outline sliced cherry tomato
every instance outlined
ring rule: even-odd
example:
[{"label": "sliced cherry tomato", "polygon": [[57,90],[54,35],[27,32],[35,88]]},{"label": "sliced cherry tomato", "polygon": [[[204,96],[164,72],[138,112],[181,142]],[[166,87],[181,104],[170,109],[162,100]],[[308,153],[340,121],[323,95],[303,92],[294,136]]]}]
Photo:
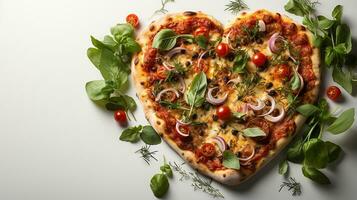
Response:
[{"label": "sliced cherry tomato", "polygon": [[127,117],[125,111],[121,110],[118,110],[114,112],[114,118],[117,122],[122,123],[126,123],[127,121]]},{"label": "sliced cherry tomato", "polygon": [[286,79],[290,77],[291,73],[291,69],[288,65],[284,64],[282,64],[277,67],[275,71],[274,76],[277,79]]},{"label": "sliced cherry tomato", "polygon": [[334,86],[330,86],[330,88],[329,86],[326,93],[329,98],[334,101],[340,100],[339,99],[341,95],[341,91],[338,87]]},{"label": "sliced cherry tomato", "polygon": [[139,25],[139,19],[137,15],[135,14],[129,14],[126,18],[126,22],[130,24],[135,28],[137,28]]},{"label": "sliced cherry tomato", "polygon": [[194,31],[194,36],[199,36],[204,35],[202,36],[208,37],[209,33],[209,30],[204,26],[202,26],[198,28]]},{"label": "sliced cherry tomato", "polygon": [[265,55],[263,53],[259,52],[255,54],[254,53],[252,60],[252,61],[257,67],[261,67],[266,63],[267,59]]},{"label": "sliced cherry tomato", "polygon": [[218,45],[215,50],[218,56],[223,57],[227,56],[230,50],[228,44],[226,43],[222,43],[218,44]]},{"label": "sliced cherry tomato", "polygon": [[215,146],[211,143],[204,143],[202,147],[201,148],[201,153],[206,157],[210,157],[214,156],[216,149],[215,151]]},{"label": "sliced cherry tomato", "polygon": [[216,111],[216,115],[217,115],[219,119],[224,120],[228,120],[231,116],[231,111],[229,107],[227,106],[222,106],[218,107]]}]

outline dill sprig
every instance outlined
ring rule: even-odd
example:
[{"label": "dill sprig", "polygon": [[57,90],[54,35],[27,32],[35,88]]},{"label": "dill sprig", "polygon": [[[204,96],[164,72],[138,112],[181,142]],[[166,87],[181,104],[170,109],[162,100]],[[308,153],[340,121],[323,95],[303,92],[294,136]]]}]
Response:
[{"label": "dill sprig", "polygon": [[141,158],[143,158],[145,162],[149,165],[150,165],[150,163],[151,159],[155,159],[153,160],[158,161],[154,156],[155,153],[159,151],[150,151],[150,145],[146,145],[144,146],[143,146],[138,150],[134,153],[139,153],[141,154]]},{"label": "dill sprig", "polygon": [[283,188],[287,188],[289,192],[290,191],[291,191],[293,196],[298,195],[302,194],[301,193],[301,184],[297,182],[296,182],[295,178],[291,177],[289,177],[288,180],[283,182],[280,186],[279,193]]},{"label": "dill sprig", "polygon": [[155,11],[153,15],[153,16],[159,14],[166,14],[168,11],[165,7],[167,3],[174,2],[176,1],[174,0],[161,0],[161,8]]},{"label": "dill sprig", "polygon": [[232,12],[231,13],[235,15],[239,13],[241,11],[247,9],[249,9],[246,3],[241,0],[234,0],[230,1],[226,6],[226,9],[224,10],[228,11]]},{"label": "dill sprig", "polygon": [[198,190],[200,190],[210,195],[215,198],[224,198],[223,194],[218,190],[220,189],[215,188],[211,185],[212,181],[212,179],[210,179],[208,180],[201,177],[195,172],[188,172],[182,168],[182,166],[184,163],[180,165],[175,162],[172,164],[173,163],[169,163],[173,170],[181,175],[180,181],[191,179],[192,181],[192,185],[195,191]]}]

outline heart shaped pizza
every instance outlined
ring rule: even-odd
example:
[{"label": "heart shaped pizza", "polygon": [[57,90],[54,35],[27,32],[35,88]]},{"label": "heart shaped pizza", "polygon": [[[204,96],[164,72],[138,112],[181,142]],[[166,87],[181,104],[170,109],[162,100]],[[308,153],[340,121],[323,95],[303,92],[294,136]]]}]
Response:
[{"label": "heart shaped pizza", "polygon": [[313,46],[311,34],[305,27],[295,23],[290,19],[278,13],[273,13],[263,9],[250,14],[244,13],[224,28],[219,21],[201,12],[188,12],[169,14],[157,21],[152,22],[137,38],[143,50],[135,56],[132,62],[132,74],[139,99],[143,104],[146,117],[155,129],[174,150],[188,163],[202,173],[222,183],[229,185],[237,185],[253,175],[290,142],[304,122],[304,118],[295,111],[297,104],[313,103],[317,99],[320,82],[319,57],[319,50]]}]

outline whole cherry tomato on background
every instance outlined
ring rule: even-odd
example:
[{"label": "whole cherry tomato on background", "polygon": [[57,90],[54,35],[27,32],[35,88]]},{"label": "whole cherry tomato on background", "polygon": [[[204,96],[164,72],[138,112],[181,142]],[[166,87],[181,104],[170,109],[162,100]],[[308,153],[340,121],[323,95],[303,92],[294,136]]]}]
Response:
[{"label": "whole cherry tomato on background", "polygon": [[137,28],[139,25],[139,19],[137,15],[135,14],[129,14],[126,18],[126,22],[130,24],[135,28]]},{"label": "whole cherry tomato on background", "polygon": [[329,86],[326,92],[327,95],[331,100],[336,101],[340,99],[341,95],[341,91],[338,87],[334,86],[330,86],[330,88]]},{"label": "whole cherry tomato on background", "polygon": [[228,44],[224,43],[220,43],[220,45],[219,43],[215,50],[217,55],[220,57],[224,57],[227,56],[230,50]]},{"label": "whole cherry tomato on background", "polygon": [[231,111],[229,107],[227,106],[222,106],[218,107],[216,111],[216,115],[217,115],[219,119],[224,120],[228,120],[231,116]]},{"label": "whole cherry tomato on background", "polygon": [[261,52],[257,52],[257,53],[253,55],[252,60],[252,61],[257,67],[261,67],[265,65],[263,64],[265,64],[267,60],[266,56],[262,53]]},{"label": "whole cherry tomato on background", "polygon": [[123,124],[127,123],[127,119],[126,112],[122,110],[118,110],[114,112],[114,119],[118,122]]}]

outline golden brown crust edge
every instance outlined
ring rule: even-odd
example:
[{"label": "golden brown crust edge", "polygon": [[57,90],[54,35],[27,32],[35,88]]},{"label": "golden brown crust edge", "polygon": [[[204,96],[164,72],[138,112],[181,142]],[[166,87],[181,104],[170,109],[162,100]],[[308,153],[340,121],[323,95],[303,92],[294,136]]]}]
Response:
[{"label": "golden brown crust edge", "polygon": [[[140,66],[143,58],[143,53],[141,52],[138,54],[134,55],[131,66],[132,72],[132,78],[136,89],[137,95],[143,106],[145,117],[153,127],[159,134],[169,145],[173,149],[192,167],[201,173],[221,183],[234,186],[238,185],[252,177],[282,150],[291,141],[295,134],[290,134],[288,137],[280,139],[277,143],[275,150],[271,150],[268,156],[264,158],[257,168],[255,172],[244,178],[240,172],[240,171],[229,169],[221,170],[212,172],[203,164],[196,162],[194,153],[190,151],[186,151],[179,148],[174,141],[165,134],[165,122],[161,119],[157,117],[153,108],[153,104],[148,96],[148,94],[141,82],[145,81],[145,77],[142,73]],[[147,48],[146,44],[147,44],[153,32],[158,32],[154,29],[150,30],[150,26],[159,27],[163,24],[167,23],[168,18],[184,17],[183,13],[177,13],[173,14],[169,14],[158,20],[153,22],[145,29],[141,32],[137,38],[143,49]],[[320,82],[319,55],[319,50],[314,47],[312,58],[314,72],[317,79],[315,88],[311,91],[312,99],[316,100],[318,96]],[[298,132],[300,127],[302,126],[305,121],[304,117],[298,114],[294,119],[296,126],[296,132]],[[197,16],[207,17],[208,18],[218,25],[222,27],[221,23],[212,17],[201,12],[197,12]],[[311,44],[312,41],[312,35],[308,30],[307,33]],[[289,17],[283,16],[286,19],[291,20]],[[264,10],[266,12],[270,12],[265,10]]]}]

